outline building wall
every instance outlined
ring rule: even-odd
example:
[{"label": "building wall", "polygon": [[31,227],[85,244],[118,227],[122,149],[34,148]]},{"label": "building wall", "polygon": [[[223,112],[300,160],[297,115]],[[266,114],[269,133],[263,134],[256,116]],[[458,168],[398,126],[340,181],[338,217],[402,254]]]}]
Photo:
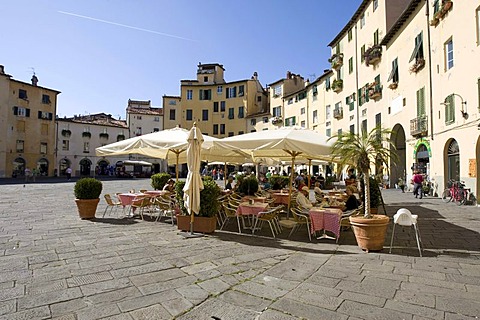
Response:
[{"label": "building wall", "polygon": [[180,97],[166,96],[165,95],[162,97],[163,115],[163,129],[169,129],[174,128],[177,126],[181,127],[182,125],[180,116],[182,107],[181,106],[182,101]]}]

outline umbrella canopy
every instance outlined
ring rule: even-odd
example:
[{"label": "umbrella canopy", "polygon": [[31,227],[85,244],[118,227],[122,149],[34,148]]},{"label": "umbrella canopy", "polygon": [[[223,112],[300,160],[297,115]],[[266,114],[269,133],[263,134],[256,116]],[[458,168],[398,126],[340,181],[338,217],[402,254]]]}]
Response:
[{"label": "umbrella canopy", "polygon": [[204,188],[200,173],[200,166],[201,158],[200,160],[201,147],[204,141],[202,134],[199,128],[194,124],[188,135],[187,159],[188,173],[184,188],[183,187],[185,206],[191,217],[191,231],[193,234],[193,228],[194,214],[200,212],[200,191]]}]

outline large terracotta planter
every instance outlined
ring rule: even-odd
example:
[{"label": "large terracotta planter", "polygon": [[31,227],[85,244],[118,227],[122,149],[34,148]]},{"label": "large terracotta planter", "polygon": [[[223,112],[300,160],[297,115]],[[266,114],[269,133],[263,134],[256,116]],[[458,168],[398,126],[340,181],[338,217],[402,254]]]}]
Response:
[{"label": "large terracotta planter", "polygon": [[75,199],[77,206],[80,218],[83,219],[91,219],[95,218],[95,215],[98,204],[100,200],[99,198],[97,199]]},{"label": "large terracotta planter", "polygon": [[[217,221],[216,217],[201,217],[195,216],[194,218],[193,231],[203,233],[213,233],[216,228],[216,223]],[[184,215],[177,215],[177,226],[179,230],[186,231],[190,231],[190,221],[191,217]]]},{"label": "large terracotta planter", "polygon": [[386,233],[389,223],[389,217],[384,215],[373,215],[372,218],[365,218],[362,216],[351,216],[349,219],[354,231],[358,246],[363,250],[367,252],[372,251],[379,251],[383,249]]}]

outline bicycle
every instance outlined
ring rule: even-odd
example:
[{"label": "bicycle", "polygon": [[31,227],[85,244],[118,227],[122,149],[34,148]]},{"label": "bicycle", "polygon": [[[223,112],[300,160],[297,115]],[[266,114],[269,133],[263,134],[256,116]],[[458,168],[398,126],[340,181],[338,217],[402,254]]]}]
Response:
[{"label": "bicycle", "polygon": [[464,181],[456,181],[451,179],[448,183],[448,188],[445,189],[442,194],[442,200],[447,203],[451,201],[455,202],[458,204],[456,205],[461,205],[465,204],[467,200],[470,193],[470,189],[468,188],[464,188],[465,186]]}]

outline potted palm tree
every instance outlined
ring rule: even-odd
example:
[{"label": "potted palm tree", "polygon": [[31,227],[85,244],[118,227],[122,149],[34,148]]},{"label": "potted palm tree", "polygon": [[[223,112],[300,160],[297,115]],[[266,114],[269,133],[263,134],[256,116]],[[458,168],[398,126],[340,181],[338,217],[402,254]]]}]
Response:
[{"label": "potted palm tree", "polygon": [[364,214],[360,216],[351,216],[350,221],[354,231],[359,247],[367,252],[371,250],[382,250],[389,221],[389,218],[384,215],[371,215],[370,169],[374,165],[388,165],[389,160],[395,161],[396,157],[396,153],[391,153],[391,149],[396,149],[390,138],[392,131],[378,126],[373,129],[369,132],[363,131],[359,134],[348,132],[333,136],[332,138],[336,138],[332,147],[332,154],[339,159],[341,165],[353,164],[362,175],[364,183],[364,193],[365,197],[364,206]]},{"label": "potted palm tree", "polygon": [[91,219],[95,218],[96,210],[100,199],[99,198],[103,187],[102,182],[94,178],[82,178],[76,182],[74,187],[75,201],[76,202],[80,218],[83,219]]}]

